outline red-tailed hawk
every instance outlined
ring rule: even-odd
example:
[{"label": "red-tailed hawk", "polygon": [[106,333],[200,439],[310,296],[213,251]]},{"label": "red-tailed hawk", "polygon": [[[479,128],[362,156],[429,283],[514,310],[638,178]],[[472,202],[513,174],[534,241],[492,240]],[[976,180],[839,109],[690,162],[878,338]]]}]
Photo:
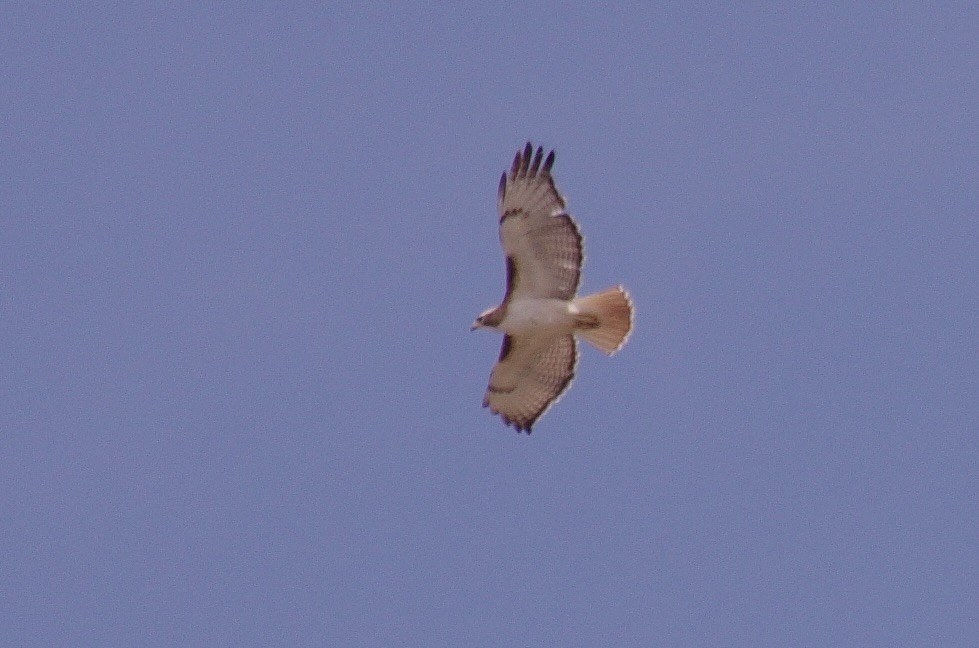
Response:
[{"label": "red-tailed hawk", "polygon": [[505,333],[499,359],[492,371],[483,404],[518,431],[531,432],[532,425],[565,391],[573,378],[577,361],[576,333],[601,351],[611,356],[624,345],[631,331],[633,311],[629,296],[621,286],[584,297],[576,297],[583,260],[583,240],[575,222],[565,210],[566,203],[556,188],[551,172],[555,157],[553,150],[544,160],[542,147],[535,151],[529,141],[524,149],[517,152],[509,173],[504,172],[499,187],[500,237],[506,260],[506,292],[501,304],[480,314],[471,328],[491,328]]}]

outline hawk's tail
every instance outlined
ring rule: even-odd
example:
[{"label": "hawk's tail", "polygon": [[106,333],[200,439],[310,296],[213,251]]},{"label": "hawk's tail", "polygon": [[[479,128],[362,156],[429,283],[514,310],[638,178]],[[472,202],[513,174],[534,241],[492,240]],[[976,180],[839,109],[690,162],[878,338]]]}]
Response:
[{"label": "hawk's tail", "polygon": [[580,313],[576,332],[601,351],[609,355],[613,354],[623,346],[631,333],[633,316],[633,307],[628,294],[620,285],[598,293],[576,299],[574,303]]}]

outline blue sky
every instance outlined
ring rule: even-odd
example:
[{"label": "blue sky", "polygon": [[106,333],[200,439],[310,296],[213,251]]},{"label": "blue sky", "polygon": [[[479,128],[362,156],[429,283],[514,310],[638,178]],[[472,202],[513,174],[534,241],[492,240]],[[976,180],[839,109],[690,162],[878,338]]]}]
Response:
[{"label": "blue sky", "polygon": [[[330,3],[142,3],[127,5],[27,3],[0,11],[2,122],[0,156],[0,517],[0,624],[12,645],[836,646],[972,645],[979,631],[979,181],[978,12],[968,5],[620,5],[547,3],[332,7]],[[500,336],[468,330],[474,316],[502,297],[504,268],[497,240],[496,187],[500,173],[527,139],[558,151],[554,174],[586,236],[585,291],[624,283],[639,311],[628,347],[611,359],[583,347],[577,380],[529,437],[515,434],[479,406]]]}]

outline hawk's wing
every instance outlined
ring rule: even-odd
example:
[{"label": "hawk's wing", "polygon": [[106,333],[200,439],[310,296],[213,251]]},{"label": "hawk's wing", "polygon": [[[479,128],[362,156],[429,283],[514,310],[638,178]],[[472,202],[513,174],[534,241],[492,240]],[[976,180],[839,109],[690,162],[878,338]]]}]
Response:
[{"label": "hawk's wing", "polygon": [[511,298],[553,298],[569,300],[575,297],[579,285],[583,255],[582,237],[573,219],[565,210],[565,201],[556,188],[551,172],[554,161],[554,152],[549,153],[542,166],[543,149],[539,147],[535,153],[529,142],[523,151],[518,151],[509,174],[504,173],[499,186],[500,238],[507,260],[507,288],[504,303]]},{"label": "hawk's wing", "polygon": [[577,347],[573,335],[555,337],[551,336],[505,335],[499,360],[492,370],[483,405],[490,408],[493,413],[500,415],[505,424],[512,425],[519,431],[530,432],[533,424],[565,391],[573,378],[577,359]]}]

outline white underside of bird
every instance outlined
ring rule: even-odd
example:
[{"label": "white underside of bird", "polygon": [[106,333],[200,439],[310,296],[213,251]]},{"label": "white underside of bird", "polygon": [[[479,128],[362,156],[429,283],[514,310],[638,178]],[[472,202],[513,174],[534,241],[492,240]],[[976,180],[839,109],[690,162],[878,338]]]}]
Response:
[{"label": "white underside of bird", "polygon": [[504,318],[496,328],[510,335],[529,333],[537,335],[567,335],[573,333],[576,327],[577,317],[581,313],[578,307],[573,301],[543,298],[513,299],[508,305]]}]

